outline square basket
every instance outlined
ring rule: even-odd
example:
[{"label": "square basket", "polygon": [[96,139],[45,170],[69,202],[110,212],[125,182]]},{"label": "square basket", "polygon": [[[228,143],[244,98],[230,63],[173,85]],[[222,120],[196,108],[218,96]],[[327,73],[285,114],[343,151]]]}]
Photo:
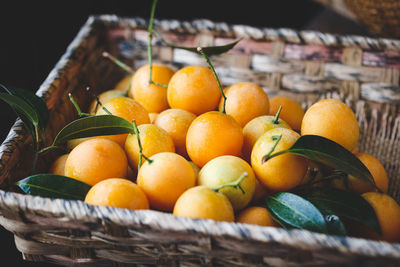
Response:
[{"label": "square basket", "polygon": [[[305,231],[176,217],[168,213],[149,210],[134,211],[116,208],[89,205],[83,202],[38,197],[22,194],[15,187],[14,183],[30,174],[33,157],[31,138],[24,129],[21,121],[17,120],[0,149],[0,224],[15,235],[16,246],[26,260],[47,262],[69,266],[127,266],[146,265],[185,266],[352,266],[400,266],[400,244],[372,241],[358,238],[333,236]],[[280,94],[290,96],[301,102],[305,109],[320,98],[332,97],[344,100],[355,112],[360,125],[359,151],[371,153],[381,160],[388,172],[390,195],[400,201],[400,96],[399,81],[400,73],[400,40],[366,38],[361,36],[342,36],[309,31],[298,32],[290,29],[257,28],[244,25],[231,25],[204,20],[188,22],[172,20],[156,20],[154,27],[167,41],[187,46],[220,45],[244,37],[231,51],[211,58],[224,86],[243,81],[252,81],[263,87],[270,97]],[[121,18],[111,14],[90,17],[37,92],[45,100],[50,112],[50,123],[46,130],[46,139],[49,143],[64,125],[76,118],[77,114],[68,97],[71,92],[81,107],[87,107],[92,99],[85,89],[89,86],[98,92],[110,89],[125,75],[124,71],[101,55],[105,50],[135,68],[147,63],[147,20],[140,18]],[[165,46],[154,37],[153,60],[165,63],[177,68],[190,64],[205,64],[200,55]],[[52,151],[38,161],[39,171],[45,172],[56,155]]]}]

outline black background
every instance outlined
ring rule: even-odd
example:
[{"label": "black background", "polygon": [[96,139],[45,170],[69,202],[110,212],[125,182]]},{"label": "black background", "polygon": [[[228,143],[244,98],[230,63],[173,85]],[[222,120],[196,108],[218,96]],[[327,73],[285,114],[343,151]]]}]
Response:
[{"label": "black background", "polygon": [[[3,0],[0,4],[0,83],[6,86],[22,88],[36,92],[40,85],[63,54],[89,16],[95,14],[115,14],[120,16],[149,18],[152,0],[132,1],[76,0],[64,1],[7,1]],[[279,0],[257,1],[252,0],[240,1],[213,0],[191,1],[171,1],[160,0],[156,10],[156,18],[167,19],[190,20],[200,18],[206,18],[216,22],[225,22],[235,24],[245,24],[259,27],[290,28],[298,30],[307,29],[317,30],[334,33],[367,34],[363,28],[358,25],[339,16],[310,0]],[[27,262],[22,260],[22,256],[15,247],[13,235],[0,226],[1,262],[12,262],[6,266],[54,266],[49,264]],[[0,137],[2,142],[16,118],[10,107],[0,100]]]}]

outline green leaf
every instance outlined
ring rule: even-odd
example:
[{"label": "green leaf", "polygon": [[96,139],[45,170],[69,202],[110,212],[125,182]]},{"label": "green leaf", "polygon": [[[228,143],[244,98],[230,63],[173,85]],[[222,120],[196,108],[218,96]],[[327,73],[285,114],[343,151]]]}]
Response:
[{"label": "green leaf", "polygon": [[50,174],[38,174],[27,177],[21,180],[16,183],[25,193],[32,195],[44,197],[55,198],[59,198],[73,200],[84,200],[85,197],[91,186],[78,180],[68,177],[60,175]]},{"label": "green leaf", "polygon": [[0,99],[1,99],[11,106],[17,114],[18,115],[20,116],[24,123],[26,123],[30,124],[28,128],[33,128],[37,126],[38,126],[38,119],[36,111],[32,108],[30,104],[28,104],[25,100],[20,97],[16,96],[6,93],[0,93]]},{"label": "green leaf", "polygon": [[318,208],[325,211],[327,213],[333,214],[353,220],[366,225],[380,233],[381,233],[380,225],[375,212],[371,205],[361,196],[357,193],[333,188],[321,187],[302,194],[303,197],[313,203]]},{"label": "green leaf", "polygon": [[53,146],[56,146],[65,142],[72,139],[88,137],[96,136],[109,135],[119,134],[134,133],[134,129],[132,123],[120,117],[112,115],[96,115],[98,116],[93,116],[81,118],[73,121],[67,125],[58,133],[53,142]]},{"label": "green leaf", "polygon": [[284,153],[291,153],[306,157],[310,159],[328,166],[343,172],[371,185],[375,188],[379,190],[375,184],[372,176],[368,169],[355,155],[339,144],[329,139],[315,135],[303,135],[294,143],[290,149],[278,152],[270,156],[267,160]]},{"label": "green leaf", "polygon": [[323,213],[326,224],[327,225],[328,233],[333,235],[346,236],[347,234],[344,224],[341,219],[337,215],[331,214],[326,214],[323,212],[325,211],[320,209],[321,213]]},{"label": "green leaf", "polygon": [[311,231],[323,233],[328,233],[327,227],[325,222],[324,217],[321,213],[312,203],[305,199],[299,196],[292,193],[286,192],[280,192],[275,194],[271,195],[266,198],[266,207],[269,212],[274,219],[287,228],[289,227],[308,230]]},{"label": "green leaf", "polygon": [[[229,44],[218,46],[210,46],[202,47],[203,52],[208,56],[214,55],[218,55],[226,52],[233,48],[237,43],[243,39],[244,38],[241,38]],[[191,52],[198,53],[197,48],[198,47],[191,47],[181,46],[165,41],[161,36],[161,35],[156,32],[153,31],[161,41],[161,42],[170,47],[181,49],[183,49]]]},{"label": "green leaf", "polygon": [[8,88],[1,84],[0,83],[0,87],[2,87],[8,93],[21,98],[24,100],[35,110],[38,117],[38,124],[43,130],[47,126],[49,119],[49,111],[45,103],[42,98],[41,98],[34,93],[30,91],[22,89],[12,88]]}]

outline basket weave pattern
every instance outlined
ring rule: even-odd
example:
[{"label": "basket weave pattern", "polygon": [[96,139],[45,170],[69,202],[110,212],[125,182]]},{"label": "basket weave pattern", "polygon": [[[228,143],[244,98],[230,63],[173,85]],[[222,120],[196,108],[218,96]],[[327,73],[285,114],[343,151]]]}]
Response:
[{"label": "basket weave pattern", "polygon": [[[400,245],[354,238],[331,236],[300,230],[294,230],[183,218],[156,211],[135,211],[106,207],[91,206],[83,202],[27,196],[16,192],[14,182],[28,175],[33,156],[28,136],[22,127],[21,121],[17,121],[0,149],[0,224],[15,234],[16,245],[26,260],[50,262],[70,266],[129,266],[139,264],[147,265],[218,266],[271,266],[341,264],[371,266],[396,266],[400,258]],[[261,85],[271,97],[278,94],[292,96],[307,107],[319,99],[329,97],[341,98],[352,107],[360,123],[360,139],[358,150],[374,154],[383,162],[390,179],[390,194],[400,201],[400,118],[399,114],[400,40],[375,39],[358,36],[337,36],[315,32],[298,32],[288,29],[262,29],[241,25],[230,25],[202,20],[190,22],[156,20],[155,27],[168,41],[191,46],[224,44],[241,37],[245,38],[230,52],[212,59],[223,84],[227,85],[241,81],[252,81]],[[37,92],[46,102],[51,112],[51,123],[45,134],[49,143],[64,125],[78,116],[67,95],[72,93],[80,106],[88,106],[91,99],[84,89],[88,86],[99,92],[112,88],[124,75],[123,71],[100,55],[107,50],[136,68],[146,63],[147,21],[140,18],[128,19],[105,15],[90,18]],[[154,60],[166,63],[176,68],[189,64],[204,64],[201,56],[164,46],[155,39],[154,48]],[[44,172],[56,155],[54,151],[41,159],[39,169]]]}]

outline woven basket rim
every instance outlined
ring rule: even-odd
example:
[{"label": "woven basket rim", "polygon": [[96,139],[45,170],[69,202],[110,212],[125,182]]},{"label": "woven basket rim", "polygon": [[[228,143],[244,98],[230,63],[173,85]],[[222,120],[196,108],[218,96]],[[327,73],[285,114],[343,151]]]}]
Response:
[{"label": "woven basket rim", "polygon": [[[313,30],[297,30],[285,27],[279,28],[250,26],[243,24],[235,24],[223,22],[213,21],[209,19],[200,18],[191,20],[161,19],[154,19],[154,27],[158,27],[170,31],[180,31],[184,30],[188,32],[195,31],[222,32],[234,32],[239,37],[247,37],[257,39],[266,39],[270,41],[283,41],[289,43],[300,44],[321,45],[331,47],[357,47],[368,50],[385,50],[400,51],[400,40],[380,37],[372,37],[354,34],[336,34]],[[148,19],[141,17],[125,17],[112,14],[100,14],[98,15],[92,15],[88,17],[88,21],[95,21],[105,23],[109,25],[126,25],[129,27],[135,28],[139,26],[144,27],[148,25]]]},{"label": "woven basket rim", "polygon": [[372,257],[388,257],[400,259],[400,244],[391,243],[382,241],[376,241],[352,237],[344,237],[324,234],[298,229],[287,230],[282,228],[268,227],[230,222],[221,222],[205,219],[195,219],[180,217],[154,210],[133,210],[102,206],[96,206],[77,200],[54,199],[22,194],[0,190],[0,207],[22,211],[28,211],[37,215],[47,215],[51,213],[55,218],[59,218],[87,223],[97,223],[101,220],[124,227],[145,226],[157,231],[170,231],[207,236],[220,237],[263,242],[276,242],[293,247],[309,250],[328,249],[337,250],[341,252]]},{"label": "woven basket rim", "polygon": [[[45,198],[0,190],[0,208],[15,212],[27,212],[39,216],[50,216],[68,221],[79,221],[93,223],[105,222],[125,227],[138,227],[145,226],[158,231],[173,231],[217,237],[225,237],[242,240],[247,240],[263,242],[276,242],[293,247],[309,250],[328,249],[339,251],[346,254],[386,257],[400,259],[400,244],[368,240],[354,237],[343,237],[321,234],[303,230],[288,230],[277,228],[197,219],[184,218],[152,210],[134,211],[110,207],[93,206],[81,201]],[[141,18],[122,18],[115,15],[94,15],[89,17],[86,23],[82,26],[81,30],[69,46],[53,70],[42,84],[37,92],[38,96],[44,96],[55,80],[62,74],[58,73],[66,67],[68,59],[79,45],[81,40],[89,33],[95,23],[115,24],[120,26],[125,23],[129,27],[135,27],[139,25],[145,26],[146,20]],[[244,28],[259,38],[270,33],[275,33],[276,38],[292,38],[293,36],[297,38],[287,42],[294,42],[298,41],[304,43],[311,42],[312,39],[303,38],[308,32],[297,32],[293,30],[281,30],[282,36],[277,35],[277,30],[266,28],[262,32],[258,28],[247,26],[235,26],[239,30]],[[388,49],[388,43],[393,43],[392,47],[400,51],[400,41],[396,40],[365,38],[360,36],[368,47],[364,49]],[[22,138],[21,134],[17,132],[16,128],[22,128],[21,121],[17,120],[6,139],[0,147],[1,152],[11,139]],[[171,30],[180,26],[180,24],[176,25],[175,20],[155,20],[156,26],[167,27]],[[329,38],[321,44],[329,46],[335,44],[338,36],[316,32],[310,32],[317,36],[321,34]],[[228,24],[210,22],[207,26],[207,30],[214,31],[219,29],[223,30]],[[205,21],[203,20],[195,20],[191,22],[180,22],[188,27],[188,31],[195,25],[195,21]],[[0,151],[0,159],[4,157]],[[298,33],[304,34],[299,37]]]}]

